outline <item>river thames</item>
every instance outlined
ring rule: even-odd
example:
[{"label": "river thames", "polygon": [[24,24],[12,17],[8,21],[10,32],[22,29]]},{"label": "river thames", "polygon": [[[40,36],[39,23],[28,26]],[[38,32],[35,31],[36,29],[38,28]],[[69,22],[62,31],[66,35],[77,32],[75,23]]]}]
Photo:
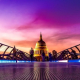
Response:
[{"label": "river thames", "polygon": [[80,63],[63,63],[49,62],[27,62],[25,63],[0,63],[0,80],[80,80]]}]

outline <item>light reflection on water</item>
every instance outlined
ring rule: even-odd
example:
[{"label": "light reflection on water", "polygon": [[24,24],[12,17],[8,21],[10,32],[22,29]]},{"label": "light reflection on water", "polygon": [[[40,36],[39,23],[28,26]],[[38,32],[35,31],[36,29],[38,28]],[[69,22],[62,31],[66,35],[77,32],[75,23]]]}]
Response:
[{"label": "light reflection on water", "polygon": [[12,64],[14,63],[9,64],[11,63],[7,64],[0,64],[0,80],[53,80],[51,79],[60,80],[60,79],[65,80],[63,79],[67,80],[68,78],[73,80],[73,79],[75,80],[77,76],[77,80],[80,80],[79,73],[80,75],[80,63],[58,63],[44,62],[36,62],[34,63],[18,63]]}]

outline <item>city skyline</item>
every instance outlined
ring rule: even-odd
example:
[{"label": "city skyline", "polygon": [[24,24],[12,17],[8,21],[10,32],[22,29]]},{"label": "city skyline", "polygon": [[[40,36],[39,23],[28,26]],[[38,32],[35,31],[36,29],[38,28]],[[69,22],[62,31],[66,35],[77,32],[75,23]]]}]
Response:
[{"label": "city skyline", "polygon": [[35,48],[36,42],[39,40],[40,32],[42,33],[43,39],[46,43],[47,47],[49,50],[49,52],[52,52],[52,50],[56,50],[58,52],[75,45],[80,44],[80,4],[79,6],[80,1],[78,0],[77,1],[75,0],[72,1],[68,0],[67,1],[61,0],[52,0],[54,1],[46,0],[6,0],[0,0],[0,43],[5,43],[3,44],[9,45],[13,47],[15,44],[16,48],[17,48],[28,53],[31,48],[31,47]]}]

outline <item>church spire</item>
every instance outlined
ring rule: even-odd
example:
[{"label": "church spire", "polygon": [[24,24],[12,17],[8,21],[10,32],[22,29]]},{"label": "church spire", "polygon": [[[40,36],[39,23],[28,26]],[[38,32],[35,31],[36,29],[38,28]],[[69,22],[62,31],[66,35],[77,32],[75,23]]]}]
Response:
[{"label": "church spire", "polygon": [[42,40],[42,35],[40,31],[40,40]]}]

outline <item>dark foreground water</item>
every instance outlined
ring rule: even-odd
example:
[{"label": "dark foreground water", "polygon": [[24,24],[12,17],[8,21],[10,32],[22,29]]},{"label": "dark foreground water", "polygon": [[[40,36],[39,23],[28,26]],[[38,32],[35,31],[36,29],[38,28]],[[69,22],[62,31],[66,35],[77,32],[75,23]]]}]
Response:
[{"label": "dark foreground water", "polygon": [[80,63],[60,63],[46,62],[31,62],[29,63],[0,63],[0,80],[80,80]]}]

